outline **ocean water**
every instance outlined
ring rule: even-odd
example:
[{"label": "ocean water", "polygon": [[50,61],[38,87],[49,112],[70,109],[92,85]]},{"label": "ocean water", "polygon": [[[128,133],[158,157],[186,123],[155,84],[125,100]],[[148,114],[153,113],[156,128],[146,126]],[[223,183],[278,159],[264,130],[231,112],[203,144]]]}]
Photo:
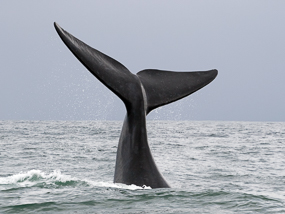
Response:
[{"label": "ocean water", "polygon": [[148,137],[153,156],[159,169],[172,188],[166,189],[160,189],[142,188],[134,185],[114,184],[113,179],[117,146],[122,123],[117,121],[0,121],[0,213],[204,213],[285,213],[285,123],[265,122],[174,121],[148,121]]}]

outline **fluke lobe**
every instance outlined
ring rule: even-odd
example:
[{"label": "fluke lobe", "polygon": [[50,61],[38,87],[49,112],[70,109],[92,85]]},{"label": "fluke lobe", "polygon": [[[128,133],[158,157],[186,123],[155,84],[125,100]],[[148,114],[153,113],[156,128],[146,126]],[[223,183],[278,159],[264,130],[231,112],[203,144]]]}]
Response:
[{"label": "fluke lobe", "polygon": [[119,141],[117,153],[114,180],[115,183],[132,184],[139,186],[149,186],[152,188],[166,188],[170,187],[160,173],[151,154],[147,139],[146,120],[146,115],[154,109],[163,105],[173,102],[189,95],[200,89],[210,83],[217,75],[217,70],[202,71],[194,72],[176,72],[151,69],[142,70],[136,74],[132,74],[125,66],[108,56],[89,46],[61,28],[57,23],[54,23],[55,29],[65,44],[83,65],[100,81],[120,98],[124,102],[127,112],[122,129]]}]

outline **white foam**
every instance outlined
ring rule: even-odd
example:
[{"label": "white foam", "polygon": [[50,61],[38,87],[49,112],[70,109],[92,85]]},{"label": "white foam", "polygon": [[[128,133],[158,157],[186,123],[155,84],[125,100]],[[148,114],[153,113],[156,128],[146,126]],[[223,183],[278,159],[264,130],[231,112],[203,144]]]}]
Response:
[{"label": "white foam", "polygon": [[50,182],[55,181],[60,181],[65,182],[72,179],[70,176],[61,174],[60,170],[55,170],[49,174],[45,174],[47,173],[40,171],[42,170],[34,170],[36,169],[25,172],[21,172],[17,174],[11,176],[5,177],[0,178],[0,185],[15,185],[24,187],[31,186],[40,181]]},{"label": "white foam", "polygon": [[87,179],[81,179],[68,175],[62,174],[60,170],[55,170],[52,172],[48,174],[40,170],[39,170],[34,169],[26,172],[21,172],[17,174],[11,176],[5,177],[0,177],[0,185],[15,185],[23,187],[28,187],[40,182],[53,183],[57,181],[63,182],[72,181],[85,182],[89,185],[97,187],[105,187],[116,188],[133,190],[144,189],[151,189],[151,187],[146,186],[140,187],[142,186],[137,186],[133,184],[129,185],[118,183],[99,181],[94,181]]},{"label": "white foam", "polygon": [[101,182],[93,181],[85,179],[84,181],[93,186],[102,187],[107,187],[123,189],[135,190],[144,189],[151,189],[151,187],[147,186],[144,185],[143,187],[135,185],[134,184],[128,185],[120,183],[105,182]]},{"label": "white foam", "polygon": [[13,176],[4,177],[0,178],[0,183],[1,185],[8,184],[14,184],[20,182],[24,182],[22,181],[28,180],[34,177],[41,177],[43,175],[41,171],[39,170],[31,170],[27,172],[20,172],[19,174],[11,175]]}]

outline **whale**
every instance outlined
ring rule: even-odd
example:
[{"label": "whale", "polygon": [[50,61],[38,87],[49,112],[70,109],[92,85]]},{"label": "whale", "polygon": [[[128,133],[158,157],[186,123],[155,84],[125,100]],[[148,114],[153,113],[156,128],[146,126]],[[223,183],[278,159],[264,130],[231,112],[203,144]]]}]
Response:
[{"label": "whale", "polygon": [[115,169],[113,183],[132,184],[143,187],[147,186],[153,188],[169,188],[170,186],[159,171],[156,165],[149,146],[147,137],[146,116],[153,110],[159,107],[173,102],[183,98],[193,93],[207,85],[216,78],[218,71],[215,69],[203,71],[170,71],[154,69],[146,69],[134,74],[127,69],[124,65],[103,53],[89,46],[66,31],[54,21],[54,26],[59,36],[67,47],[84,66],[102,83],[122,100],[126,109],[126,113],[121,132],[117,149]]}]

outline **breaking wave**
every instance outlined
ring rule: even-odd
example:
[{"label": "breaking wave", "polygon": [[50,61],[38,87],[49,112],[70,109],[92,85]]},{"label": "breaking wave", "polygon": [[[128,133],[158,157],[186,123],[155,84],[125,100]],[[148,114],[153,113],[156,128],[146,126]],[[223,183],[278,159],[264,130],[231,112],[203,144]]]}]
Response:
[{"label": "breaking wave", "polygon": [[29,187],[35,187],[33,186],[44,188],[58,188],[66,186],[76,187],[77,186],[88,186],[97,187],[116,188],[132,190],[143,189],[152,189],[146,186],[142,187],[134,185],[128,185],[117,183],[108,182],[100,181],[94,181],[87,179],[81,179],[68,175],[62,174],[60,170],[55,170],[50,173],[42,172],[44,171],[34,169],[26,172],[21,172],[17,174],[5,177],[0,177],[0,190],[6,190],[18,188]]}]

